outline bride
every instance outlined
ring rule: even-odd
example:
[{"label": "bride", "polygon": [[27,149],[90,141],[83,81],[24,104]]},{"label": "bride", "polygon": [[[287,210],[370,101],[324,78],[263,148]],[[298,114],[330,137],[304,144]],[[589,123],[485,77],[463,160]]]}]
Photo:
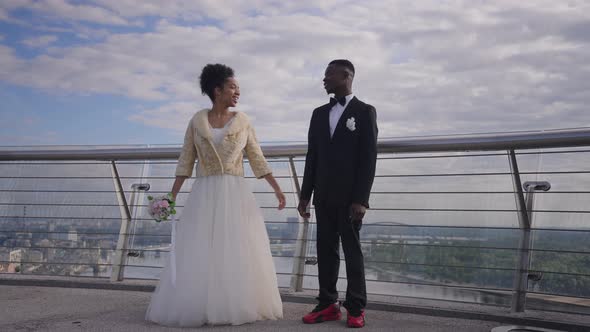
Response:
[{"label": "bride", "polygon": [[228,108],[236,106],[240,95],[238,83],[231,68],[221,64],[208,64],[204,68],[200,77],[201,91],[212,99],[212,108],[198,111],[189,122],[175,174],[176,178],[171,192],[175,198],[185,180],[191,176],[196,159],[198,159],[197,176],[186,202],[182,215],[176,225],[169,259],[161,273],[160,280],[146,313],[146,320],[169,326],[199,326],[205,324],[229,324],[236,325],[259,320],[282,318],[282,306],[267,233],[261,212],[250,189],[244,179],[243,156],[244,151],[257,178],[264,178],[273,189],[278,200],[278,210],[285,207],[285,198],[264,157],[248,118],[242,111],[231,112]]}]

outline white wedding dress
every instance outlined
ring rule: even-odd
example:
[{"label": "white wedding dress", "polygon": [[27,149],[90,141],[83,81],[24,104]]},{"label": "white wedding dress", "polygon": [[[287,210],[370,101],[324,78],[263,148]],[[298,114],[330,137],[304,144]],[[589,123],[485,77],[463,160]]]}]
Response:
[{"label": "white wedding dress", "polygon": [[[282,302],[279,294],[276,275],[267,233],[262,215],[251,190],[243,177],[230,175],[197,177],[187,199],[181,217],[175,222],[171,250],[168,261],[161,273],[159,282],[146,313],[146,320],[163,325],[181,327],[224,324],[237,325],[258,320],[282,318]],[[224,128],[212,129],[215,144],[219,146],[228,124]]]}]

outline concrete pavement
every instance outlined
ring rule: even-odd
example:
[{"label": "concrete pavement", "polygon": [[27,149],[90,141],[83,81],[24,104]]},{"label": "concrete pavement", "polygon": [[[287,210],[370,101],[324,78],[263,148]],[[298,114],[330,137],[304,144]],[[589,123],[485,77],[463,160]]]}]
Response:
[{"label": "concrete pavement", "polygon": [[[144,314],[150,299],[151,293],[145,292],[75,288],[10,286],[2,285],[0,289],[0,323],[0,331],[180,331],[336,331],[347,330],[344,321],[323,323],[314,325],[306,325],[301,322],[301,316],[314,306],[308,304],[284,302],[284,319],[276,321],[263,321],[237,326],[222,326],[180,329],[163,327],[144,321]],[[451,332],[463,331],[484,332],[502,324],[494,322],[448,318],[372,310],[367,311],[368,325],[361,331],[428,331]]]}]

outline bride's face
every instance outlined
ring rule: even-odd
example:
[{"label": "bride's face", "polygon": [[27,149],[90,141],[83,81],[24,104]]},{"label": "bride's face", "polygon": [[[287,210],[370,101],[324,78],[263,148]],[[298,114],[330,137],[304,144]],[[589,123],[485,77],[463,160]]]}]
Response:
[{"label": "bride's face", "polygon": [[222,88],[216,88],[216,94],[215,103],[227,107],[235,107],[238,102],[240,94],[240,90],[238,82],[235,78],[232,77],[227,79]]}]

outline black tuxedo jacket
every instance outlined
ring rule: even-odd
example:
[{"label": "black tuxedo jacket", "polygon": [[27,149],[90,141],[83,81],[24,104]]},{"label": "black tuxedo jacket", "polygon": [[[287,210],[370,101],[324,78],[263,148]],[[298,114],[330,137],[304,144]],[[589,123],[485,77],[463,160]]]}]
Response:
[{"label": "black tuxedo jacket", "polygon": [[[373,106],[366,104],[354,97],[349,103],[342,114],[335,130],[333,137],[330,137],[329,114],[332,107],[329,103],[314,109],[310,124],[308,136],[308,148],[301,194],[301,200],[309,200],[313,193],[313,204],[326,203],[332,205],[348,206],[352,203],[358,203],[369,207],[369,197],[375,174],[377,150],[377,140],[378,130],[376,122],[376,111]],[[350,130],[347,126],[347,120],[354,118],[355,130]]]}]

